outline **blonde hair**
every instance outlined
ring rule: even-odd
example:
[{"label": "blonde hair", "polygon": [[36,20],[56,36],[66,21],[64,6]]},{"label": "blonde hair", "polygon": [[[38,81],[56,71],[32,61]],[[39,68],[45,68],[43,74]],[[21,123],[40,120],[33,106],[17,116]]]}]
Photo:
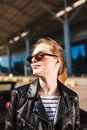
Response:
[{"label": "blonde hair", "polygon": [[64,82],[66,81],[68,76],[67,69],[65,68],[62,74],[58,75],[58,81],[59,79],[62,83],[66,83]]},{"label": "blonde hair", "polygon": [[50,38],[41,38],[34,44],[33,49],[35,49],[39,44],[43,43],[47,44],[51,46],[51,49],[52,53],[58,56],[58,59],[59,57],[61,61],[61,65],[59,69],[58,76],[58,78],[63,84],[67,78],[67,69],[66,68],[64,56],[62,47],[61,46],[61,45],[54,40]]}]

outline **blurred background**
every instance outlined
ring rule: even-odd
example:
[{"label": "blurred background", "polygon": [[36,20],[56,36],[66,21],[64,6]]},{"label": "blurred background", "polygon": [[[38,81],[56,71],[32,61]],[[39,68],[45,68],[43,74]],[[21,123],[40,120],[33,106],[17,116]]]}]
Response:
[{"label": "blurred background", "polygon": [[[87,0],[32,0],[0,0],[0,82],[2,82],[11,86],[6,89],[6,84],[5,86],[4,84],[5,88],[1,86],[0,85],[1,91],[4,89],[5,93],[1,95],[0,93],[0,99],[2,99],[2,95],[6,95],[7,90],[10,90],[10,91],[15,87],[15,83],[17,83],[16,86],[17,87],[21,85],[29,82],[34,79],[32,76],[32,70],[29,63],[26,60],[27,56],[32,54],[32,47],[35,42],[40,38],[43,38],[50,37],[57,41],[63,47],[66,64],[68,71],[69,76],[65,84],[72,89],[77,92],[80,98],[81,118],[81,124],[85,124],[86,127],[87,123],[87,120],[83,121],[85,114],[86,120],[87,118]],[[81,129],[87,130],[87,127],[83,128],[81,126]],[[14,83],[14,87],[12,87],[13,82]],[[5,104],[6,106],[7,101],[6,99]],[[8,100],[9,102],[10,100],[10,96]]]},{"label": "blurred background", "polygon": [[68,70],[69,75],[70,75],[74,74],[78,76],[83,74],[87,76],[87,0],[72,0],[74,1],[66,0],[62,0],[64,1],[58,0],[53,1],[47,0],[38,0],[40,1],[34,0],[25,0],[27,1],[21,0],[1,0],[0,3],[0,73],[8,75],[7,74],[11,73],[14,75],[27,75],[27,71],[29,76],[30,75],[32,71],[29,69],[31,69],[29,65],[26,61],[27,56],[31,54],[32,50],[31,51],[32,45],[39,39],[37,38],[46,37],[50,37],[54,39],[61,44],[64,49],[64,53]]}]

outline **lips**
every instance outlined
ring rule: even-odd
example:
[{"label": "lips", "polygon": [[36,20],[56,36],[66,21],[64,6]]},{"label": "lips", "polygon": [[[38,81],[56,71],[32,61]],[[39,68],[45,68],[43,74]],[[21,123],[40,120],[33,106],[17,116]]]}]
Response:
[{"label": "lips", "polygon": [[32,69],[36,69],[41,66],[39,65],[32,65]]}]

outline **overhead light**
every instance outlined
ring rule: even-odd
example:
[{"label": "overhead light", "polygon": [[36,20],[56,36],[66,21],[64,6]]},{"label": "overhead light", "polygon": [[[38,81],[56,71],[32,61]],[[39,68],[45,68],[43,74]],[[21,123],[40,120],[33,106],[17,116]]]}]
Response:
[{"label": "overhead light", "polygon": [[13,42],[13,40],[10,40],[9,43],[12,44]]},{"label": "overhead light", "polygon": [[21,37],[17,36],[13,38],[14,41],[18,41],[20,38]]},{"label": "overhead light", "polygon": [[73,8],[69,6],[64,9],[66,10],[62,10],[57,13],[56,12],[56,17],[59,17],[65,14],[65,12],[70,12],[72,9]]},{"label": "overhead light", "polygon": [[72,9],[72,7],[68,6],[70,7],[66,7],[65,10],[66,12],[70,12]]},{"label": "overhead light", "polygon": [[14,43],[14,40],[16,42],[17,41],[22,37],[24,37],[28,35],[29,33],[29,31],[27,31],[20,34],[20,35],[15,37],[11,40],[9,41],[9,45],[10,44]]},{"label": "overhead light", "polygon": [[85,0],[80,0],[76,2],[73,4],[73,7],[77,7],[85,3],[87,1]]},{"label": "overhead light", "polygon": [[21,37],[27,36],[29,33],[29,31],[28,31],[21,33]]},{"label": "overhead light", "polygon": [[62,10],[57,13],[56,12],[56,17],[60,17],[66,13],[66,12],[70,12],[72,9],[77,7],[85,3],[87,0],[79,0],[76,2],[71,6],[66,7],[65,10]]},{"label": "overhead light", "polygon": [[57,14],[56,12],[56,17],[60,17],[60,16],[64,15],[65,11],[63,10],[59,11]]}]

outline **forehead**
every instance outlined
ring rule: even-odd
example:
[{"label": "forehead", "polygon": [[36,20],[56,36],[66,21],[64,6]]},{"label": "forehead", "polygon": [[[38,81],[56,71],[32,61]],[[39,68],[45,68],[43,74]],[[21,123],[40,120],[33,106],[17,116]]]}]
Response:
[{"label": "forehead", "polygon": [[47,51],[51,52],[51,46],[45,43],[40,43],[42,44],[36,45],[38,46],[34,49],[33,54],[38,53],[36,52],[42,51],[49,52]]}]

